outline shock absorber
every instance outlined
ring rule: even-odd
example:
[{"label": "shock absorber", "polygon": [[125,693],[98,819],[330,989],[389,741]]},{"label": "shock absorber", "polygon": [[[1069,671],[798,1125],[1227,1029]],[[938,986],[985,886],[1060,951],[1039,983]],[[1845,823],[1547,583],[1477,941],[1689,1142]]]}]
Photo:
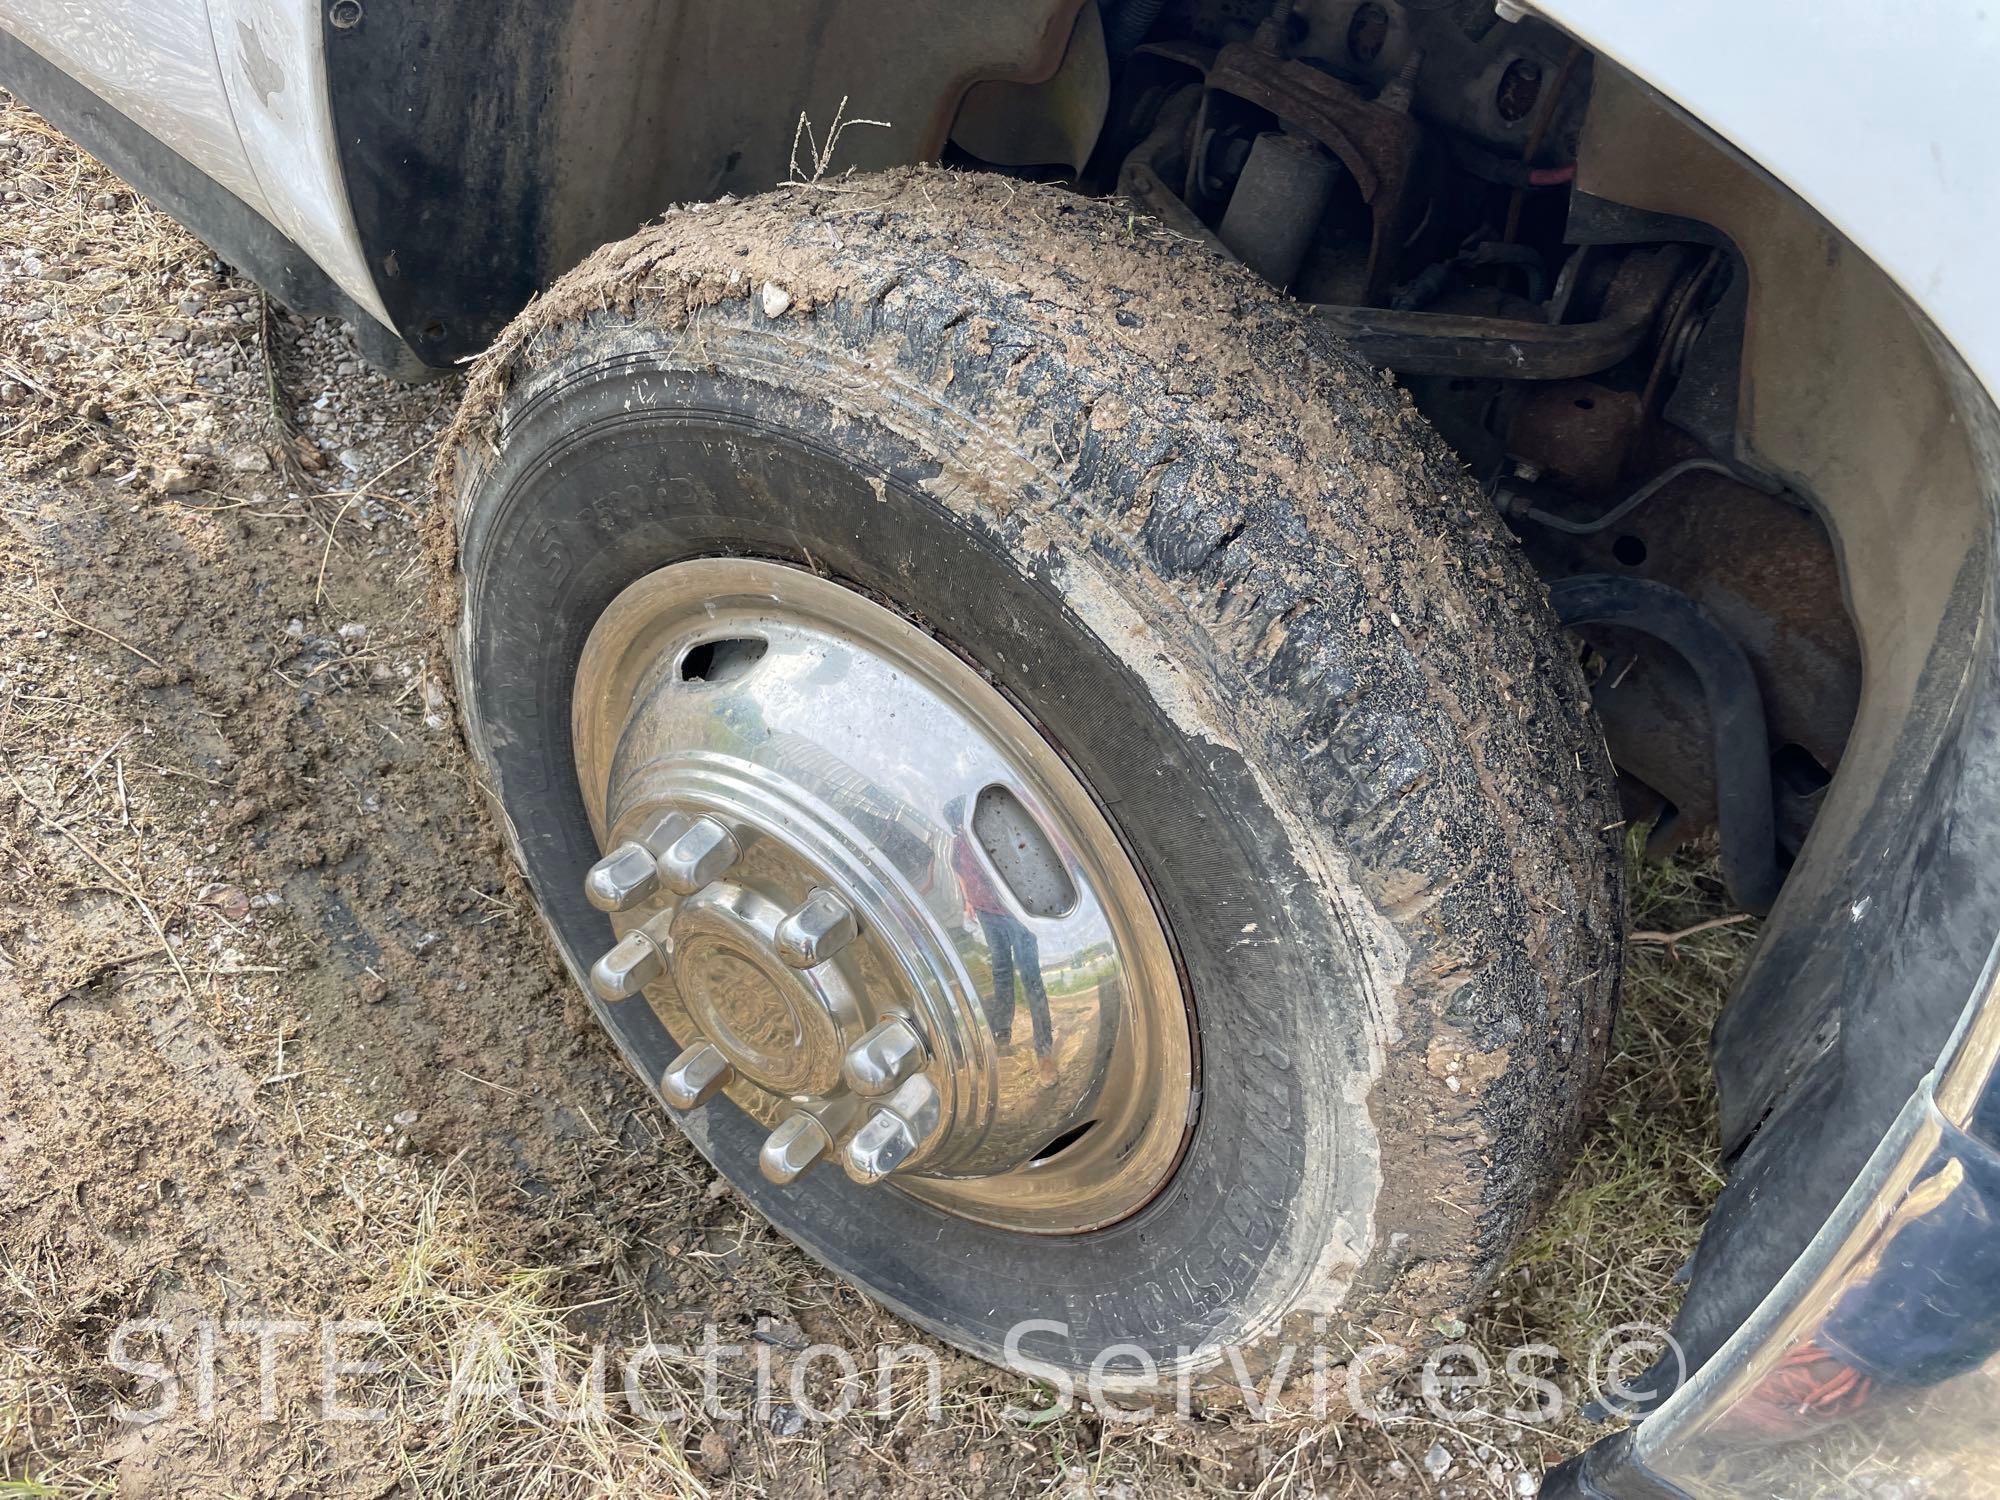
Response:
[{"label": "shock absorber", "polygon": [[1255,139],[1219,227],[1219,237],[1244,263],[1275,286],[1288,288],[1298,275],[1342,170],[1333,158],[1310,139],[1282,132],[1265,132]]}]

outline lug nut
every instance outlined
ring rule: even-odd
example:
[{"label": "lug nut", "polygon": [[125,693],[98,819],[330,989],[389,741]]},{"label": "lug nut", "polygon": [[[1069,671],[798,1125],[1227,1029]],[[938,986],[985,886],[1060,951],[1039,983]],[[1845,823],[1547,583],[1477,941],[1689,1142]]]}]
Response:
[{"label": "lug nut", "polygon": [[874,1184],[893,1172],[914,1153],[918,1143],[909,1125],[893,1112],[883,1109],[870,1118],[852,1138],[844,1155],[843,1165],[850,1178],[863,1185]]},{"label": "lug nut", "polygon": [[865,1097],[878,1097],[890,1093],[924,1066],[927,1053],[922,1038],[908,1021],[900,1017],[891,1017],[868,1030],[846,1053],[842,1066],[843,1078],[852,1091]]},{"label": "lug nut", "polygon": [[782,959],[793,968],[809,968],[827,959],[854,940],[858,930],[856,916],[848,903],[831,891],[820,889],[812,892],[803,904],[784,918],[776,929],[775,944]]},{"label": "lug nut", "polygon": [[740,856],[739,847],[728,829],[711,817],[701,817],[694,820],[658,858],[658,871],[672,891],[683,896],[692,895],[728,871]]},{"label": "lug nut", "polygon": [[864,1186],[878,1182],[905,1164],[936,1131],[941,1115],[941,1099],[929,1080],[915,1076],[904,1083],[856,1132],[843,1155],[843,1165],[850,1178]]},{"label": "lug nut", "polygon": [[658,851],[667,848],[694,821],[690,815],[680,810],[669,809],[656,815],[636,836],[636,841],[657,857]]},{"label": "lug nut", "polygon": [[759,1164],[762,1175],[774,1185],[788,1185],[799,1178],[832,1148],[832,1138],[825,1125],[811,1114],[802,1111],[786,1117],[768,1137],[760,1153]]},{"label": "lug nut", "polygon": [[689,1110],[706,1104],[734,1078],[733,1068],[722,1052],[712,1044],[704,1042],[686,1048],[668,1067],[661,1079],[660,1092],[668,1104],[678,1110]]},{"label": "lug nut", "polygon": [[658,889],[659,881],[657,862],[651,850],[638,842],[628,842],[618,846],[592,866],[585,880],[585,893],[592,906],[606,912],[620,912],[650,897]]},{"label": "lug nut", "polygon": [[661,976],[663,965],[660,953],[654,942],[641,930],[627,934],[593,965],[590,974],[591,989],[605,1002],[614,1003],[629,999]]}]

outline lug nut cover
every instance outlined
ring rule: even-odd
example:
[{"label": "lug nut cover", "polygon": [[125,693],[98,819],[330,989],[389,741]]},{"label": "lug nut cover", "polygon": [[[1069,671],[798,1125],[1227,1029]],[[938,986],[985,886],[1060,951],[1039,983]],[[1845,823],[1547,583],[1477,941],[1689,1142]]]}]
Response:
[{"label": "lug nut cover", "polygon": [[856,1133],[845,1152],[843,1165],[850,1178],[863,1185],[871,1185],[890,1175],[913,1154],[918,1143],[910,1126],[894,1113],[885,1109],[876,1113]]},{"label": "lug nut cover", "polygon": [[704,816],[694,820],[659,857],[657,868],[671,890],[682,896],[692,895],[726,873],[740,857],[740,850],[733,835],[717,820]]},{"label": "lug nut cover", "polygon": [[661,954],[654,943],[643,931],[634,931],[627,934],[593,965],[590,975],[591,988],[606,1003],[614,1003],[630,999],[661,976],[664,970]]},{"label": "lug nut cover", "polygon": [[703,1042],[689,1047],[676,1057],[662,1076],[660,1091],[667,1103],[676,1109],[685,1111],[705,1105],[733,1080],[734,1070],[725,1056],[714,1045]]},{"label": "lug nut cover", "polygon": [[851,1179],[866,1186],[880,1181],[908,1162],[932,1137],[941,1122],[941,1098],[926,1078],[914,1076],[903,1083],[858,1130],[848,1144],[843,1165]]},{"label": "lug nut cover", "polygon": [[901,1017],[890,1017],[868,1030],[848,1051],[843,1061],[843,1079],[852,1091],[865,1097],[878,1097],[890,1093],[924,1066],[927,1056],[923,1040],[909,1021]]},{"label": "lug nut cover", "polygon": [[795,968],[807,968],[824,961],[854,940],[859,930],[855,914],[846,901],[831,891],[820,889],[814,891],[801,906],[789,914],[778,927],[774,943],[785,962]]},{"label": "lug nut cover", "polygon": [[586,896],[593,906],[605,912],[621,912],[653,895],[659,886],[657,861],[651,850],[637,842],[628,842],[618,846],[592,866],[585,879]]},{"label": "lug nut cover", "polygon": [[759,1165],[761,1173],[768,1181],[781,1186],[794,1182],[823,1157],[832,1147],[832,1138],[823,1123],[812,1115],[801,1111],[784,1119],[767,1139],[760,1153]]}]

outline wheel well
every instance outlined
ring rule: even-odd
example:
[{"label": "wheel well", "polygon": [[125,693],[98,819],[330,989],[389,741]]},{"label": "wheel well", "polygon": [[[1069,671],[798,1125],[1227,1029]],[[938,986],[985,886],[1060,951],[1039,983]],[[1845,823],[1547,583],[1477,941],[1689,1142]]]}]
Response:
[{"label": "wheel well", "polygon": [[[1112,103],[1084,188],[1123,191],[1182,233],[1205,239],[1320,307],[1331,329],[1394,372],[1484,485],[1561,601],[1574,578],[1594,602],[1578,625],[1598,668],[1595,693],[1631,817],[1651,825],[1655,853],[1713,829],[1741,869],[1778,867],[1785,886],[1714,1039],[1729,1184],[1711,1222],[1677,1332],[1696,1367],[1734,1330],[1804,1246],[1946,1042],[1988,956],[2000,827],[1979,766],[2000,723],[1990,678],[1997,419],[1978,382],[1885,273],[1796,195],[1619,66],[1534,18],[1503,25],[1485,7],[1421,8],[1374,0],[1306,0],[1295,6],[1176,5],[1112,63]],[[1667,611],[1604,604],[1644,588],[1680,601]],[[1760,909],[1771,894],[1742,881],[1733,894]],[[1139,3],[1108,5],[1112,37]]]}]

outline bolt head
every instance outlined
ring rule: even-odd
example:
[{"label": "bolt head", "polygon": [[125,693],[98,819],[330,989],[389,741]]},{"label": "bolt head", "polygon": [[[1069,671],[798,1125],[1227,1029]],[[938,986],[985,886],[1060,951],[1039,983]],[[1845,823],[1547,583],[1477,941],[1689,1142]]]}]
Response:
[{"label": "bolt head", "polygon": [[909,1078],[881,1103],[850,1140],[843,1156],[843,1167],[854,1181],[866,1185],[876,1182],[905,1165],[937,1135],[942,1122],[942,1099],[930,1081],[920,1075]]},{"label": "bolt head", "polygon": [[676,1057],[661,1078],[660,1092],[670,1107],[685,1111],[705,1105],[732,1081],[735,1072],[726,1057],[712,1044],[704,1042],[689,1047]]},{"label": "bolt head", "polygon": [[642,931],[634,931],[627,934],[593,965],[590,975],[591,989],[605,1003],[615,1003],[630,999],[661,976],[665,968],[658,946]]},{"label": "bolt head", "polygon": [[832,1150],[833,1140],[825,1125],[813,1115],[802,1111],[786,1117],[768,1137],[760,1153],[759,1164],[761,1174],[775,1185],[790,1185]]},{"label": "bolt head", "polygon": [[843,1155],[843,1167],[851,1179],[862,1185],[872,1185],[895,1171],[914,1153],[919,1143],[910,1125],[890,1109],[881,1109],[862,1125],[850,1141]]},{"label": "bolt head", "polygon": [[659,888],[658,866],[652,851],[639,842],[628,842],[618,846],[592,866],[585,879],[585,893],[592,906],[606,912],[621,912],[650,898]]},{"label": "bolt head", "polygon": [[854,940],[858,931],[857,919],[849,904],[834,892],[819,888],[780,923],[775,934],[775,944],[782,959],[793,968],[808,968],[825,961]]},{"label": "bolt head", "polygon": [[926,1064],[927,1053],[923,1039],[909,1022],[901,1017],[891,1017],[873,1027],[854,1043],[843,1059],[842,1075],[849,1089],[864,1097],[878,1097],[890,1094]]},{"label": "bolt head", "polygon": [[693,820],[673,841],[658,858],[658,869],[669,888],[681,896],[691,895],[727,873],[740,856],[740,849],[733,835],[717,820],[704,816]]},{"label": "bolt head", "polygon": [[883,1107],[895,1113],[909,1125],[920,1145],[928,1141],[936,1131],[942,1120],[943,1100],[935,1087],[926,1076],[917,1075],[905,1080],[883,1103]]}]

